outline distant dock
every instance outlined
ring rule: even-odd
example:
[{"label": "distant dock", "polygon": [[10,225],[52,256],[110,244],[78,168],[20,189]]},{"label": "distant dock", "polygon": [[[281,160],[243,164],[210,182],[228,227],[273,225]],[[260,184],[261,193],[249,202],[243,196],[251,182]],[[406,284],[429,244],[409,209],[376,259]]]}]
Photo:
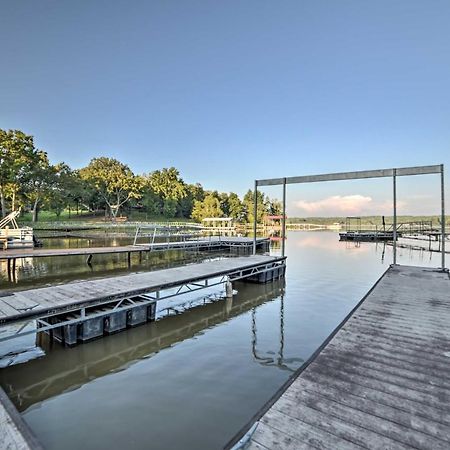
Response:
[{"label": "distant dock", "polygon": [[[195,239],[179,241],[172,241],[122,246],[99,247],[66,248],[50,249],[41,248],[31,249],[15,249],[0,251],[0,260],[12,260],[20,258],[33,258],[82,255],[87,256],[102,254],[127,253],[133,253],[170,250],[199,249],[215,249],[239,247],[240,248],[251,248],[253,244],[253,239],[244,237],[228,237],[212,236],[209,238]],[[257,245],[261,247],[269,243],[269,238],[257,238]]]},{"label": "distant dock", "polygon": [[[143,254],[158,251],[178,250],[193,251],[214,251],[235,249],[236,250],[251,251],[253,246],[253,239],[245,237],[233,237],[211,236],[207,238],[172,241],[149,243],[140,243],[136,245],[99,247],[65,248],[51,249],[41,248],[0,250],[0,260],[6,260],[8,276],[10,280],[14,279],[16,264],[17,259],[26,258],[60,257],[77,256],[86,256],[86,263],[91,264],[94,255],[122,254],[127,254],[128,266],[131,266],[131,258],[132,254],[138,254],[141,259]],[[270,243],[269,238],[256,238],[256,248],[268,251]]]},{"label": "distant dock", "polygon": [[447,271],[395,265],[390,268],[373,288],[310,359],[261,411],[254,420],[233,439],[227,448],[260,450],[309,449],[421,449],[448,450],[450,446],[450,279]]}]

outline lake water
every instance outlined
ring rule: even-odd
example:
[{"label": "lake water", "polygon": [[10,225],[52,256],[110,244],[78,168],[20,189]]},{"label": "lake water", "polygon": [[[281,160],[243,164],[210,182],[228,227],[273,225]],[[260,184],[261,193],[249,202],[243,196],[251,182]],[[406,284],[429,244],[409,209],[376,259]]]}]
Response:
[{"label": "lake water", "polygon": [[[141,449],[220,449],[264,404],[302,363],[307,359],[365,294],[392,262],[392,248],[382,244],[338,242],[338,234],[330,232],[289,232],[287,242],[287,271],[285,281],[265,285],[236,283],[237,294],[231,299],[216,301],[222,290],[208,292],[208,299],[201,301],[202,294],[196,293],[197,306],[183,314],[161,318],[156,322],[72,348],[64,348],[56,343],[49,343],[45,335],[39,338],[35,356],[41,356],[0,370],[0,383],[44,446],[49,449],[107,449],[116,448]],[[65,262],[43,259],[35,263],[47,282],[106,274],[108,270],[120,272],[128,270],[120,259],[89,272],[80,261]],[[398,249],[399,264],[439,266],[440,254]],[[19,277],[19,287],[36,283],[38,275],[30,269]],[[178,251],[176,258],[159,253],[154,258],[164,264],[180,263],[184,255]],[[191,255],[190,260],[208,255]],[[35,337],[29,337],[30,345],[34,345]],[[149,268],[150,262],[137,269]]]}]

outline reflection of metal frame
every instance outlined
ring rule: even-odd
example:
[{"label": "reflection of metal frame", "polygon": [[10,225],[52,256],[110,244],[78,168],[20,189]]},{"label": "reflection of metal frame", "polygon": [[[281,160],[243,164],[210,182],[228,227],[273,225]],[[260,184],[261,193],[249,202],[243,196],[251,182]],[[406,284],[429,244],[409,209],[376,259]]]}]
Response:
[{"label": "reflection of metal frame", "polygon": [[[38,402],[62,392],[75,389],[84,384],[86,376],[97,378],[111,372],[116,372],[131,362],[150,356],[164,348],[171,347],[173,343],[180,342],[202,333],[212,325],[223,323],[230,318],[249,312],[255,306],[268,302],[272,303],[284,290],[284,281],[278,281],[264,286],[264,293],[240,299],[237,303],[233,302],[229,311],[228,299],[210,302],[208,296],[205,305],[192,309],[189,317],[183,314],[173,315],[158,324],[156,333],[150,333],[150,327],[139,327],[131,330],[131,339],[118,340],[123,344],[115,347],[113,353],[107,344],[108,352],[87,349],[81,352],[81,358],[75,357],[75,363],[66,365],[62,371],[52,372],[51,363],[48,367],[43,359],[37,359],[31,362],[31,366],[27,370],[37,374],[31,385],[13,392],[9,391],[8,394],[15,397],[15,402],[20,404],[22,411],[35,403],[32,398]],[[43,336],[45,340],[39,344],[45,352],[50,342]],[[50,373],[39,369],[43,366],[50,369]],[[93,345],[102,346],[101,339]],[[15,378],[14,371],[10,376]]]},{"label": "reflection of metal frame", "polygon": [[[256,313],[256,307],[252,309],[252,351],[253,357],[263,365],[268,366],[276,366],[286,371],[295,372],[296,369],[290,368],[286,363],[284,356],[284,293],[281,293],[280,298],[280,344],[277,359],[270,357],[263,357],[258,355],[257,346],[257,336]],[[299,358],[292,358],[289,362],[296,361],[303,362],[303,360]]]}]

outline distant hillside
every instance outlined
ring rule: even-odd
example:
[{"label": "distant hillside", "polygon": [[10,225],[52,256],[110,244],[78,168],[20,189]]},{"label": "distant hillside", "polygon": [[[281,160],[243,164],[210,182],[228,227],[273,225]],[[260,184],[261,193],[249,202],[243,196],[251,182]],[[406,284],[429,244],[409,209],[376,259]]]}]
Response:
[{"label": "distant hillside", "polygon": [[[346,224],[346,217],[308,217],[304,218],[294,217],[287,217],[287,223],[310,223],[327,225],[331,225],[335,223]],[[433,225],[439,226],[440,222],[440,216],[435,215],[433,216],[416,216],[402,215],[397,217],[397,222],[399,223],[403,222],[424,221],[432,221]],[[361,225],[382,225],[382,216],[361,216]],[[385,221],[387,225],[393,222],[393,216],[385,216]],[[450,216],[446,216],[446,224],[450,226]]]}]

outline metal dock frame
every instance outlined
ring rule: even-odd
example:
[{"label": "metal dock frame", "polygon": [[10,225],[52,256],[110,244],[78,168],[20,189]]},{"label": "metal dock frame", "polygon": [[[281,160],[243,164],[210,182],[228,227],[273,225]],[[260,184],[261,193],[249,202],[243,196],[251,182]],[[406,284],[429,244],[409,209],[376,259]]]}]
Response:
[{"label": "metal dock frame", "polygon": [[[261,276],[265,279],[261,282],[266,282],[265,274],[272,272],[275,278],[280,278],[284,276],[285,258],[268,258],[258,263],[233,268],[222,273],[211,272],[199,278],[168,282],[157,287],[152,287],[146,290],[129,294],[118,295],[113,298],[99,299],[63,306],[33,314],[33,310],[31,309],[20,315],[0,319],[0,325],[17,322],[24,323],[19,329],[12,333],[0,337],[0,343],[17,337],[56,329],[65,326],[77,324],[92,319],[109,316],[120,311],[127,311],[140,306],[149,306],[161,300],[219,285],[245,279],[254,279]],[[57,317],[68,313],[80,315],[78,317],[52,323],[52,317]],[[87,313],[87,309],[91,309],[96,307],[105,307],[109,309]],[[35,319],[39,327],[29,330],[27,325],[31,325]],[[175,289],[175,292],[164,293],[170,289]]]},{"label": "metal dock frame", "polygon": [[[286,207],[286,184],[294,184],[320,182],[349,180],[386,177],[392,179],[393,185],[393,215],[394,219],[393,236],[393,263],[397,265],[397,232],[396,228],[397,220],[397,177],[402,176],[408,176],[434,174],[440,174],[441,186],[440,192],[441,202],[441,238],[442,242],[441,249],[441,269],[445,271],[445,241],[446,237],[445,220],[444,175],[444,164],[435,165],[372,170],[335,173],[301,176],[255,180],[254,185],[254,207],[253,240],[253,251],[256,255],[257,208],[257,196],[258,186],[268,186],[283,185],[283,203],[282,207],[284,216]],[[286,230],[285,223],[283,223],[282,232],[282,241],[284,242],[286,235]],[[282,256],[284,256],[285,248],[282,244]]]}]

